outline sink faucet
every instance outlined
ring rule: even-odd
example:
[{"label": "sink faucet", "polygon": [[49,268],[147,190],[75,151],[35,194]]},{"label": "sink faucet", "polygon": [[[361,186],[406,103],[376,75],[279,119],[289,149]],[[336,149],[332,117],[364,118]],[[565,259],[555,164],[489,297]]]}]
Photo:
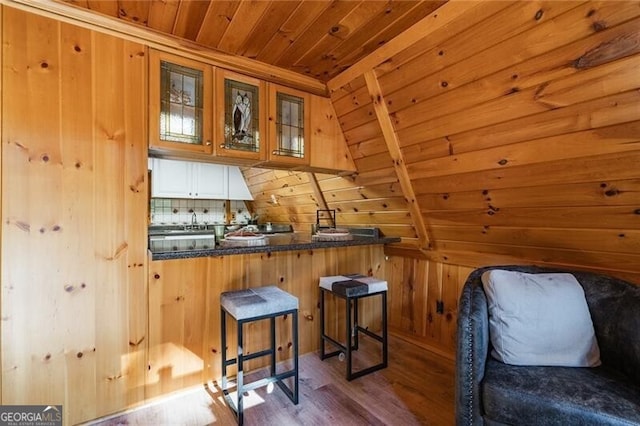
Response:
[{"label": "sink faucet", "polygon": [[192,214],[191,224],[193,225],[197,224],[197,216],[195,210]]}]

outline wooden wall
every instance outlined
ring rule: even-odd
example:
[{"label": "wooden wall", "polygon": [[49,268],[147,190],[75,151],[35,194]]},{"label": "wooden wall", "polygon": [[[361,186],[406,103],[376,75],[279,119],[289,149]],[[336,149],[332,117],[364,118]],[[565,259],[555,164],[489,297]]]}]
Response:
[{"label": "wooden wall", "polygon": [[445,26],[396,50],[383,62],[345,84],[333,88],[333,100],[354,158],[371,166],[367,169],[393,176],[384,142],[398,145],[403,168],[396,167],[399,181],[408,178],[436,259],[460,264],[522,261],[594,268],[625,273],[640,273],[640,96],[640,56],[638,46],[640,18],[639,2],[532,2],[484,2],[473,5]]},{"label": "wooden wall", "polygon": [[[359,173],[352,177],[315,175],[322,196],[314,192],[311,176],[292,172],[249,171],[249,179],[258,209],[272,220],[307,224],[315,220],[314,211],[324,204],[338,211],[338,224],[380,226],[386,234],[402,236],[404,245],[424,249],[426,257],[436,261],[469,266],[505,263],[535,263],[601,270],[640,282],[640,104],[639,3],[631,2],[532,1],[528,2],[459,2],[445,5],[437,11],[444,24],[432,20],[417,24],[418,31],[408,31],[400,43],[391,42],[372,59],[364,60],[330,82],[333,102]],[[282,201],[274,206],[271,195]]]},{"label": "wooden wall", "polygon": [[138,386],[146,371],[146,355],[137,347],[146,340],[146,209],[147,202],[146,139],[146,61],[143,46],[2,6],[2,306],[2,404],[62,404],[66,423],[73,424],[118,410],[144,399],[144,387]]}]

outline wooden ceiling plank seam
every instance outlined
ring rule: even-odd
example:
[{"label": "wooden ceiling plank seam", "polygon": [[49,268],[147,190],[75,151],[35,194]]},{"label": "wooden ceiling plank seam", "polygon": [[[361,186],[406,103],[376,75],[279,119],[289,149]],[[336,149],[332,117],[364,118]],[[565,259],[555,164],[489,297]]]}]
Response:
[{"label": "wooden ceiling plank seam", "polygon": [[[431,229],[434,236],[438,241],[465,241],[483,243],[514,245],[537,247],[549,247],[574,250],[597,251],[612,253],[640,253],[640,232],[629,229],[622,230],[583,229],[579,228],[566,228],[563,232],[570,234],[573,238],[557,238],[558,233],[557,229],[549,228],[526,228],[506,226],[498,226],[486,227],[479,225],[466,225],[433,225]],[[626,238],[618,237],[623,232]]]},{"label": "wooden ceiling plank seam", "polygon": [[541,206],[533,207],[499,208],[440,211],[421,210],[422,215],[429,220],[432,225],[440,224],[444,225],[467,224],[473,224],[487,226],[509,226],[534,228],[540,226],[547,228],[558,228],[623,229],[637,227],[640,220],[635,212],[635,206],[557,207]]},{"label": "wooden ceiling plank seam", "polygon": [[398,136],[393,128],[393,124],[388,114],[384,97],[380,86],[374,71],[370,70],[364,74],[367,85],[379,122],[398,179],[407,203],[412,222],[415,224],[421,248],[434,248],[429,233],[427,226],[420,211],[420,208],[417,203],[411,180],[407,171],[403,156],[399,144]]},{"label": "wooden ceiling plank seam", "polygon": [[256,24],[258,23],[271,3],[271,1],[263,0],[251,0],[241,2],[235,13],[233,18],[227,27],[220,41],[216,47],[220,50],[232,54],[239,55],[239,49],[254,33],[254,29],[258,27]]},{"label": "wooden ceiling plank seam", "polygon": [[359,76],[335,90],[331,91],[330,96],[335,106],[336,104],[336,109],[338,109],[337,105],[341,103],[347,104],[340,108],[348,109],[351,107],[355,108],[359,106],[358,97],[358,93],[362,94],[366,94],[365,98],[368,98],[368,94],[366,91],[366,83],[363,76]]},{"label": "wooden ceiling plank seam", "polygon": [[349,68],[327,82],[328,87],[330,92],[334,91],[370,70],[416,42],[428,36],[438,29],[446,25],[461,16],[470,9],[478,6],[483,2],[467,2],[449,1],[432,13],[372,53],[357,62]]},{"label": "wooden ceiling plank seam", "polygon": [[[444,136],[450,149],[448,155],[460,155],[470,152],[540,139],[554,137],[603,128],[640,120],[640,111],[637,107],[637,103],[640,98],[640,91],[633,89],[629,91],[580,103],[564,108],[558,108],[498,123],[494,123],[484,127],[464,131],[459,134]],[[411,151],[420,146],[435,144],[444,138],[440,137],[426,141],[422,138],[402,147],[403,151]]]},{"label": "wooden ceiling plank seam", "polygon": [[118,17],[118,8],[116,2],[106,2],[98,0],[88,0],[87,5],[90,10],[96,11],[102,14],[116,18]]},{"label": "wooden ceiling plank seam", "polygon": [[[574,10],[581,3],[569,2],[554,2],[543,15],[544,19],[536,20],[534,17],[540,6],[538,2],[528,2],[523,5],[516,3],[458,34],[452,35],[423,54],[402,65],[397,66],[395,71],[380,77],[381,85],[386,88],[385,95],[390,96],[400,90],[410,93],[409,99],[417,98],[416,93],[422,94],[418,101],[430,98],[434,89],[444,90],[440,84],[443,80],[448,83],[446,89],[460,86],[466,82],[477,80],[483,76],[490,74],[490,70],[497,71],[496,63],[513,65],[513,61],[502,58],[486,58],[498,51],[503,52],[503,56],[518,57],[518,60],[524,60],[524,54],[535,48],[521,49],[517,53],[506,49],[507,55],[499,48],[511,39],[527,39],[531,33],[541,34],[540,39],[544,40],[546,30],[554,25],[554,19],[570,10]],[[429,81],[427,94],[411,90],[415,86],[426,86],[420,82],[425,79]],[[481,57],[484,66],[479,70],[469,68],[476,65]],[[425,70],[429,70],[425,76]]]},{"label": "wooden ceiling plank seam", "polygon": [[[585,254],[583,250],[569,250],[549,248],[535,248],[523,246],[474,243],[469,242],[460,243],[445,241],[440,252],[445,253],[449,251],[459,252],[463,251],[481,253],[486,255],[496,254],[510,256],[521,259],[526,259],[530,262],[540,262],[548,264],[562,265],[572,269],[584,268],[581,262]],[[593,251],[589,257],[592,262],[588,266],[594,268],[636,273],[640,272],[640,263],[638,255],[601,252]]]},{"label": "wooden ceiling plank seam", "polygon": [[523,188],[504,188],[489,190],[475,190],[467,191],[463,190],[437,193],[425,191],[417,194],[420,206],[424,206],[429,210],[451,210],[499,207],[533,207],[538,206],[563,207],[572,207],[615,205],[635,205],[640,196],[640,178],[634,179],[610,180],[606,181],[598,180],[590,182],[568,183],[545,185],[534,185]]},{"label": "wooden ceiling plank seam", "polygon": [[319,1],[307,1],[299,2],[298,6],[290,16],[278,29],[276,33],[263,49],[258,53],[257,60],[268,61],[275,61],[284,54],[285,51],[296,38],[310,27],[318,14],[320,14],[331,5],[331,0],[323,0]]},{"label": "wooden ceiling plank seam", "polygon": [[465,173],[449,176],[418,179],[412,180],[417,188],[436,188],[443,193],[475,190],[490,191],[496,189],[551,185],[559,184],[593,182],[599,180],[606,182],[614,180],[624,180],[637,178],[637,166],[640,162],[640,151],[629,151],[631,152],[608,154],[589,157],[582,157],[570,160],[561,160],[504,169],[497,169],[486,171]]},{"label": "wooden ceiling plank seam", "polygon": [[241,2],[235,0],[223,1],[217,0],[212,1],[198,33],[197,38],[197,42],[216,49],[219,44],[221,39],[231,22]]},{"label": "wooden ceiling plank seam", "polygon": [[587,271],[612,275],[633,282],[640,284],[640,274],[636,272],[617,271],[607,267],[588,266],[581,264],[575,264],[571,265],[560,263],[554,263],[547,258],[542,260],[530,259],[518,257],[514,255],[501,255],[493,253],[484,253],[469,251],[461,251],[447,250],[431,251],[419,250],[414,247],[409,247],[405,245],[394,244],[385,246],[384,253],[388,256],[398,256],[409,258],[475,268],[479,267],[512,264],[520,264],[524,263],[532,265]]},{"label": "wooden ceiling plank seam", "polygon": [[408,164],[407,169],[410,174],[417,178],[444,176],[461,173],[527,165],[565,159],[570,159],[612,153],[640,150],[640,120],[593,130],[589,130],[495,147]]},{"label": "wooden ceiling plank seam", "polygon": [[[640,46],[640,34],[619,38],[623,33],[615,32],[609,37],[598,37],[599,43],[606,42],[614,53],[608,55],[610,62],[601,64],[597,67],[582,70],[565,65],[576,58],[563,56],[562,60],[557,61],[557,73],[545,66],[545,71],[541,73],[538,66],[537,72],[531,67],[531,74],[544,74],[556,78],[534,83],[534,86],[506,81],[513,80],[510,76],[521,74],[514,70],[503,70],[485,79],[470,83],[434,97],[425,102],[419,102],[403,110],[392,112],[395,120],[396,127],[399,131],[417,125],[418,121],[424,122],[439,119],[458,113],[466,113],[471,109],[499,99],[505,99],[518,92],[535,90],[534,99],[538,102],[546,104],[553,108],[564,107],[590,100],[580,92],[585,87],[589,86],[603,90],[623,92],[633,88],[637,81],[640,47],[619,50],[616,46],[615,40],[638,39],[639,43],[634,43]],[[595,89],[589,96],[593,98],[601,97]],[[499,79],[503,81],[496,86],[492,84]],[[623,81],[628,77],[630,81]],[[613,88],[617,84],[619,89]],[[420,119],[414,120],[417,115]]]},{"label": "wooden ceiling plank seam", "polygon": [[[326,58],[327,62],[320,63],[316,60],[311,60],[307,66],[311,75],[325,75],[330,78],[340,72],[338,62],[346,63],[344,56],[347,52],[352,52],[354,47],[360,52],[368,42],[375,38],[386,29],[387,25],[386,21],[390,20],[397,8],[405,11],[414,2],[406,1],[400,3],[388,1],[369,2],[365,1],[361,3],[347,15],[324,36],[324,42],[320,42],[311,50],[295,62],[296,65],[303,65],[312,56]],[[376,28],[383,27],[372,36],[367,35],[370,31],[374,24]]]},{"label": "wooden ceiling plank seam", "polygon": [[[491,58],[482,57],[482,63],[491,65],[482,67],[482,71],[476,69],[480,56],[471,57],[446,71],[450,74],[448,79],[445,75],[437,75],[433,78],[422,79],[419,83],[408,85],[402,89],[403,95],[394,96],[390,93],[394,89],[388,89],[386,93],[394,106],[392,111],[397,119],[396,126],[398,130],[412,126],[410,117],[423,116],[425,121],[435,119],[434,113],[443,116],[454,108],[460,112],[469,110],[473,104],[482,100],[488,101],[492,92],[497,96],[508,96],[511,92],[524,91],[533,87],[519,81],[507,81],[514,76],[519,77],[521,73],[513,69],[515,61],[509,61],[508,67],[491,74],[485,74],[490,70],[498,69],[498,64],[507,65],[504,54],[491,53]],[[562,45],[546,42],[550,50],[531,50],[532,56],[525,55],[521,52],[517,52],[517,60],[526,60],[517,63],[517,67],[525,67],[529,64],[536,63],[542,55],[554,56],[559,49],[564,50],[577,43],[581,46],[585,39],[597,39],[590,45],[594,49],[602,49],[603,42],[607,47],[609,60],[612,61],[633,53],[633,49],[620,49],[618,45],[627,43],[628,33],[620,37],[610,29],[599,34],[587,25],[577,27],[575,41]],[[556,75],[546,75],[550,77],[566,78],[584,72],[576,67],[570,72],[573,67],[567,67],[567,63],[574,63],[584,50],[578,46],[569,57],[558,58]],[[549,21],[534,29],[539,38],[546,38],[548,31],[545,32],[546,26],[560,25],[569,27],[575,18],[582,15],[587,8],[581,7],[569,11],[558,17],[558,22]],[[627,14],[617,16],[618,21],[612,21],[607,24],[617,26],[620,22],[639,15],[640,11],[636,8],[627,8]],[[548,79],[539,80],[550,70],[546,63],[543,67],[546,73],[540,73],[540,67],[530,70],[538,84],[543,86],[549,83]],[[480,72],[485,77],[502,73],[504,88],[492,88],[492,77],[480,79]],[[516,44],[510,39],[500,44],[500,52],[512,51]],[[616,8],[603,6],[601,13],[611,15],[617,13]],[[533,31],[521,35],[522,43],[531,38]],[[412,93],[422,93],[422,99],[416,98]],[[447,85],[442,90],[440,81],[446,81]],[[405,106],[411,107],[403,112],[397,111]],[[455,95],[456,103],[447,102]],[[453,80],[453,75],[458,75],[457,80]],[[432,101],[438,104],[431,108]],[[449,95],[446,99],[437,97]],[[423,111],[430,112],[424,117]],[[473,91],[474,83],[477,90]]]},{"label": "wooden ceiling plank seam", "polygon": [[[417,140],[428,140],[446,136],[457,131],[463,132],[513,120],[550,110],[561,108],[619,93],[627,92],[640,87],[640,71],[640,55],[631,57],[598,67],[551,82],[542,87],[535,87],[503,96],[452,114],[407,127],[397,124],[398,136],[409,145]],[[598,82],[587,92],[580,91],[585,81]],[[612,75],[608,74],[609,70],[619,71]],[[548,99],[542,100],[543,93]],[[544,94],[548,86],[549,90]]]},{"label": "wooden ceiling plank seam", "polygon": [[452,149],[450,141],[445,138],[439,138],[403,147],[401,149],[404,156],[407,160],[407,167],[411,164],[423,161],[445,157],[455,154]]},{"label": "wooden ceiling plank seam", "polygon": [[339,121],[343,131],[347,131],[366,124],[376,120],[375,115],[373,108],[373,104],[369,103],[361,106],[345,114],[341,114]]},{"label": "wooden ceiling plank seam", "polygon": [[560,108],[520,118],[512,121],[486,126],[482,128],[458,133],[446,136],[451,145],[452,153],[456,154],[518,142],[602,127],[640,119],[640,112],[637,107],[640,97],[640,91],[635,90],[630,91],[576,104],[565,108]]},{"label": "wooden ceiling plank seam", "polygon": [[[585,53],[591,51],[604,53],[602,46],[608,46],[608,60],[619,59],[625,55],[631,55],[635,49],[629,48],[620,50],[614,49],[616,40],[628,40],[639,25],[638,19],[594,33],[586,38],[580,39],[561,47],[499,70],[480,79],[469,82],[458,82],[453,91],[440,87],[432,89],[433,83],[410,84],[392,94],[385,94],[391,103],[389,110],[397,115],[402,123],[402,111],[410,107],[413,112],[436,112],[440,115],[457,110],[461,110],[483,99],[495,98],[515,90],[521,90],[544,84],[549,81],[577,73],[581,70],[575,66],[567,66],[568,63],[576,63]],[[438,81],[447,81],[446,77],[442,76]],[[415,93],[422,93],[421,97],[414,96]],[[436,118],[434,114],[429,118]]]},{"label": "wooden ceiling plank seam", "polygon": [[175,36],[189,40],[194,42],[201,27],[209,5],[209,2],[203,1],[188,1],[182,0],[179,5],[177,14],[172,33]]},{"label": "wooden ceiling plank seam", "polygon": [[151,2],[149,13],[148,27],[164,33],[172,34],[175,24],[180,0],[166,0],[162,2],[158,1]]},{"label": "wooden ceiling plank seam", "polygon": [[148,26],[150,7],[150,2],[137,0],[117,0],[118,16],[122,19],[124,19],[140,25]]},{"label": "wooden ceiling plank seam", "polygon": [[297,60],[310,50],[327,34],[340,18],[353,9],[364,0],[356,0],[347,2],[332,2],[313,22],[307,29],[307,30],[298,36],[283,53],[280,57],[275,60],[274,64],[292,69]]},{"label": "wooden ceiling plank seam", "polygon": [[396,70],[418,57],[423,55],[430,51],[434,52],[439,57],[445,56],[446,52],[437,46],[471,27],[475,27],[484,21],[498,14],[503,9],[510,6],[511,3],[507,1],[495,1],[491,2],[486,2],[484,7],[471,9],[459,18],[440,28],[428,36],[394,55],[386,61],[373,68],[381,80],[388,74]]},{"label": "wooden ceiling plank seam", "polygon": [[281,1],[277,0],[272,2],[264,13],[260,21],[256,26],[256,30],[260,28],[258,37],[248,37],[240,48],[239,53],[244,56],[251,58],[256,59],[258,55],[265,47],[276,35],[280,27],[288,20],[298,7],[298,3],[293,1]]},{"label": "wooden ceiling plank seam", "polygon": [[322,96],[327,96],[326,84],[318,80],[289,70],[268,65],[259,61],[227,54],[221,52],[208,49],[194,42],[179,39],[174,36],[164,34],[150,28],[130,24],[117,18],[99,15],[89,11],[65,3],[61,3],[51,0],[2,0],[3,4],[10,7],[96,31],[123,39],[140,43],[153,48],[183,56],[187,58],[201,61],[225,68],[232,69],[240,73],[274,82]]},{"label": "wooden ceiling plank seam", "polygon": [[[362,36],[354,35],[353,40],[348,44],[344,44],[342,48],[338,48],[333,54],[339,59],[335,65],[336,72],[332,73],[331,77],[346,69],[360,58],[372,53],[381,46],[385,44],[426,16],[432,13],[446,2],[430,2],[421,1],[417,2],[401,2],[400,6],[408,5],[409,9],[400,9],[398,3],[390,10],[378,19],[374,21],[376,28],[381,28],[374,34],[362,33]],[[393,14],[397,12],[397,17]]]}]

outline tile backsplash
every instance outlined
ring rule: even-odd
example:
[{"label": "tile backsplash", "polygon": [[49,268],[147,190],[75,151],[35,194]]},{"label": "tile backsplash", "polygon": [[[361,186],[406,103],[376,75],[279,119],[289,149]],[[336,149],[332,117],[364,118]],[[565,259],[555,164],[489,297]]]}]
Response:
[{"label": "tile backsplash", "polygon": [[247,210],[243,201],[236,201],[181,199],[152,198],[150,204],[151,224],[192,224],[193,213],[196,213],[197,223],[226,223],[226,202],[231,202],[231,223],[247,223],[250,218],[250,214]]}]

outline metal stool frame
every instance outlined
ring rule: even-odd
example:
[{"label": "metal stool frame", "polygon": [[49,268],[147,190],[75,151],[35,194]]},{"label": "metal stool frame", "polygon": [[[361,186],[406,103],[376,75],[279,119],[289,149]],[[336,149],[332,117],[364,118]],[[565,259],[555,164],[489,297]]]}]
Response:
[{"label": "metal stool frame", "polygon": [[[227,359],[226,318],[227,314],[236,319],[222,307],[221,312],[221,332],[222,370],[221,387],[225,400],[234,413],[239,425],[243,425],[244,415],[243,396],[244,392],[256,389],[274,382],[278,385],[292,402],[297,405],[299,400],[298,325],[298,309],[288,310],[260,316],[237,320],[237,337],[238,345],[237,358]],[[292,315],[292,332],[294,353],[293,357],[294,365],[293,369],[276,374],[276,335],[275,318],[285,315]],[[244,356],[243,343],[243,324],[264,319],[270,319],[270,348]],[[244,383],[243,370],[243,362],[269,355],[271,356],[270,371],[270,376],[247,384]],[[237,405],[233,401],[228,390],[227,367],[237,363],[238,369],[236,381]],[[294,376],[293,390],[289,388],[282,380]]]},{"label": "metal stool frame", "polygon": [[[344,296],[333,292],[320,286],[320,318],[321,326],[320,349],[320,358],[323,360],[340,354],[344,352],[346,357],[346,379],[349,381],[370,373],[387,367],[388,363],[388,341],[387,318],[387,290],[355,296]],[[325,293],[333,294],[334,296],[345,300],[346,310],[346,342],[343,344],[325,333]],[[360,332],[382,343],[382,362],[358,371],[353,372],[352,365],[352,351],[357,350],[359,345],[358,336]],[[382,336],[376,334],[362,327],[358,323],[358,303],[360,299],[378,295],[381,296],[382,308]],[[333,352],[325,353],[325,340],[339,348]],[[351,304],[353,301],[353,326],[352,323],[352,311]]]}]

